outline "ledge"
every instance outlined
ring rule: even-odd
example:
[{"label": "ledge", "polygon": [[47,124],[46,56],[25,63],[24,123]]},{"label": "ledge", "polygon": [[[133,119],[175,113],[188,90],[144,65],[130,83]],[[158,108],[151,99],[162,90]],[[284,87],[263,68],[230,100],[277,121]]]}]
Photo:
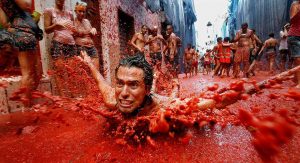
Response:
[{"label": "ledge", "polygon": [[[19,102],[9,100],[9,97],[11,97],[12,93],[18,90],[20,86],[21,76],[14,76],[16,77],[0,78],[0,83],[6,83],[7,87],[5,88],[0,88],[0,114],[7,114],[15,112],[21,111],[23,107],[23,105]],[[47,77],[43,77],[39,84],[38,89],[40,91],[47,91],[52,92],[52,87],[50,79]]]}]

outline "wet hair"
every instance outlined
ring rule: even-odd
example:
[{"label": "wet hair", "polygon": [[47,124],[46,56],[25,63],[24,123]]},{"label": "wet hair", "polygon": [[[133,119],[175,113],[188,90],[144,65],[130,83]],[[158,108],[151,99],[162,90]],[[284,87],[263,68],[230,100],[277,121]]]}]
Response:
[{"label": "wet hair", "polygon": [[147,29],[149,28],[145,25],[142,25],[141,28],[147,28]]},{"label": "wet hair", "polygon": [[229,42],[230,40],[230,38],[229,37],[225,37],[224,40],[224,42]]},{"label": "wet hair", "polygon": [[218,37],[217,39],[217,43],[218,42],[222,41],[222,37]]},{"label": "wet hair", "polygon": [[274,36],[274,33],[270,33],[269,36],[270,37],[274,38],[275,34]]},{"label": "wet hair", "polygon": [[166,26],[168,27],[166,28],[171,27],[173,30],[173,25],[170,24]]},{"label": "wet hair", "polygon": [[240,26],[242,27],[244,26],[248,27],[248,23],[244,23]]},{"label": "wet hair", "polygon": [[148,63],[143,55],[137,54],[138,55],[130,56],[120,60],[119,64],[116,69],[115,74],[116,76],[118,71],[121,66],[126,67],[134,67],[142,69],[144,73],[144,82],[147,88],[147,89],[151,89],[153,81],[153,70],[150,64]]}]

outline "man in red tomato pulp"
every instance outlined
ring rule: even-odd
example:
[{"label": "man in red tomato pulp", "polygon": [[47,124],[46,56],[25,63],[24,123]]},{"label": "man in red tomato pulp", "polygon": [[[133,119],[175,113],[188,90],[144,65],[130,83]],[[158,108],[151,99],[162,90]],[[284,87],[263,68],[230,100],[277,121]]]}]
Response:
[{"label": "man in red tomato pulp", "polygon": [[[185,104],[189,99],[183,100],[176,98],[178,95],[178,79],[173,79],[173,87],[172,94],[168,97],[161,96],[155,93],[154,90],[155,86],[152,86],[152,83],[155,83],[156,77],[153,73],[152,67],[145,59],[145,57],[138,55],[133,56],[122,59],[116,69],[116,84],[115,89],[108,84],[103,77],[95,67],[92,63],[91,59],[85,52],[81,52],[82,60],[90,69],[100,91],[103,97],[105,106],[110,110],[114,110],[116,109],[123,113],[127,115],[135,115],[139,116],[150,115],[157,112],[162,111],[167,107],[178,106],[181,104]],[[208,107],[214,103],[214,100],[202,100],[198,103],[199,108]]]}]

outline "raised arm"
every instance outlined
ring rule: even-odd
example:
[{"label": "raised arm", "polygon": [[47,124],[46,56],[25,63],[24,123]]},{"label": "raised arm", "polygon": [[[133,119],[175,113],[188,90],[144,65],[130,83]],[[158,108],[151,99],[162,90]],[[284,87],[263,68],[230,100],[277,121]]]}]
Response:
[{"label": "raised arm", "polygon": [[110,86],[105,80],[98,70],[97,70],[92,61],[85,51],[81,51],[81,58],[79,57],[80,61],[81,60],[86,64],[87,64],[91,71],[92,75],[96,82],[101,94],[102,94],[104,100],[104,104],[109,108],[111,109],[115,109],[117,103],[115,97],[115,89]]},{"label": "raised arm", "polygon": [[285,29],[284,31],[280,31],[280,39],[285,39],[287,36]]}]

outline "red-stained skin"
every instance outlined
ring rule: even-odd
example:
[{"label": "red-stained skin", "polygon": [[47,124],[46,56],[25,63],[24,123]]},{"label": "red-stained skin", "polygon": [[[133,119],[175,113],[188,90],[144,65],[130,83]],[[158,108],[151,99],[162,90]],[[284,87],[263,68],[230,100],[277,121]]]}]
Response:
[{"label": "red-stained skin", "polygon": [[[221,97],[216,91],[228,85],[233,91],[225,96],[229,99],[239,97],[235,92],[241,92],[249,85],[244,82],[238,82],[231,84],[232,80],[228,78],[212,78],[208,76],[198,76],[187,79],[181,80],[181,90],[180,95],[182,99],[196,95],[186,105],[175,108],[166,108],[166,112],[144,117],[132,118],[124,117],[117,111],[106,111],[104,106],[100,95],[87,67],[81,64],[76,59],[68,61],[54,72],[48,72],[54,75],[63,73],[68,74],[67,77],[62,78],[70,96],[81,98],[74,99],[50,95],[49,93],[34,93],[34,98],[42,98],[41,103],[33,108],[35,111],[0,116],[0,162],[130,162],[237,162],[261,162],[265,160],[275,160],[279,162],[298,162],[300,158],[300,133],[299,90],[294,89],[288,90],[294,85],[290,81],[281,83],[281,87],[272,88],[276,83],[271,83],[270,88],[251,96],[243,94],[240,97],[241,101],[222,109],[207,109],[202,111],[196,110],[196,105],[199,101],[198,97],[212,98],[221,101]],[[219,86],[206,92],[208,83],[216,82]],[[255,77],[259,81],[268,77],[259,74]],[[112,121],[107,121],[101,116],[110,117]],[[268,133],[277,133],[277,137],[272,136]],[[14,95],[18,96],[18,92]]]}]

